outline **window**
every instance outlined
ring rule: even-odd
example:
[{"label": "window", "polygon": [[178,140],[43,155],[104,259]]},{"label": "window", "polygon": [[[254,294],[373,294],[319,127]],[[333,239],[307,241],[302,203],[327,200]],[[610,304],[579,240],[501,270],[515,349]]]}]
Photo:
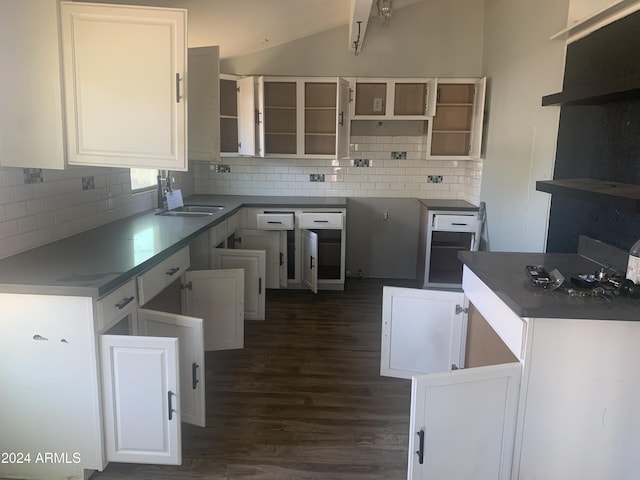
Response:
[{"label": "window", "polygon": [[153,169],[132,168],[130,169],[131,187],[132,192],[133,192],[155,188],[157,185],[157,179],[158,171],[157,169]]}]

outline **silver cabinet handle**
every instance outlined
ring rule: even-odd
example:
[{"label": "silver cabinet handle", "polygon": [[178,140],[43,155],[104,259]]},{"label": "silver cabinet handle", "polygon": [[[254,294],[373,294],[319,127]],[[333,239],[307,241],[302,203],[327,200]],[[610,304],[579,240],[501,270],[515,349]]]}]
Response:
[{"label": "silver cabinet handle", "polygon": [[134,296],[130,296],[125,298],[115,305],[117,309],[121,310],[127,305],[132,302],[135,298]]},{"label": "silver cabinet handle", "polygon": [[172,276],[180,270],[180,267],[176,267],[172,268],[166,272],[165,272],[167,276]]},{"label": "silver cabinet handle", "polygon": [[170,422],[173,418],[173,413],[177,411],[173,409],[172,402],[172,396],[175,395],[172,391],[168,391],[168,419]]},{"label": "silver cabinet handle", "polygon": [[178,73],[176,73],[175,78],[176,76],[176,81],[175,79],[176,85],[176,103],[180,103],[182,97],[180,94],[180,81],[181,83],[180,74]]}]

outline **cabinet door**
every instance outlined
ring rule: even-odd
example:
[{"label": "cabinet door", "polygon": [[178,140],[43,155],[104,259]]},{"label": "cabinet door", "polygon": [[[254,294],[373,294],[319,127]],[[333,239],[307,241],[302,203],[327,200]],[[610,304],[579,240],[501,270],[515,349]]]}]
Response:
[{"label": "cabinet door", "polygon": [[417,376],[412,379],[411,409],[408,458],[408,479],[441,479],[474,480],[481,479],[510,480],[521,373],[521,364],[509,364],[458,370],[452,372]]},{"label": "cabinet door", "polygon": [[102,335],[101,340],[101,352],[106,455],[108,461],[132,463],[166,464],[179,465],[181,461],[181,438],[178,351],[178,338],[133,337],[116,335]]},{"label": "cabinet door", "polygon": [[318,256],[318,234],[310,230],[303,229],[301,232],[302,242],[301,269],[301,277],[302,283],[306,285],[309,289],[315,293],[317,293],[318,287],[318,270],[317,266]]},{"label": "cabinet door", "polygon": [[280,288],[280,266],[283,253],[281,250],[281,232],[277,231],[272,231],[245,229],[242,229],[238,231],[239,248],[243,249],[254,250],[264,250],[266,266],[265,273],[265,288]]},{"label": "cabinet door", "polygon": [[212,261],[212,267],[215,269],[243,269],[245,285],[244,291],[245,319],[252,320],[264,320],[265,316],[265,295],[264,282],[266,266],[265,258],[266,260],[265,252],[261,250],[227,249],[218,248],[213,250]]},{"label": "cabinet door", "polygon": [[410,378],[414,375],[424,373],[446,372],[454,368],[462,367],[464,363],[464,346],[466,318],[463,310],[467,304],[463,292],[412,289],[408,288],[384,287],[383,302],[380,375],[402,378]]},{"label": "cabinet door", "polygon": [[179,368],[181,417],[184,422],[205,427],[205,389],[203,333],[203,319],[144,309],[138,309],[138,333],[143,336],[179,338]]},{"label": "cabinet door", "polygon": [[204,351],[244,348],[244,270],[236,269],[220,270],[188,271],[186,275],[186,282],[187,288],[183,289],[184,309],[185,314],[203,319],[204,337]]},{"label": "cabinet door", "polygon": [[338,159],[349,158],[350,126],[350,107],[349,103],[350,85],[348,81],[342,78],[338,80],[338,106],[337,113],[338,117],[337,122],[337,140],[336,151]]},{"label": "cabinet door", "polygon": [[186,10],[63,2],[61,8],[61,22],[68,163],[82,165],[157,168],[176,170],[187,170],[186,153]]},{"label": "cabinet door", "polygon": [[190,100],[188,111],[189,126],[188,135],[188,143],[189,159],[205,161],[220,161],[220,108],[219,85],[219,46],[188,48],[188,64],[189,72],[188,83]]},{"label": "cabinet door", "polygon": [[246,77],[237,80],[237,86],[238,90],[237,99],[237,105],[238,147],[238,152],[242,155],[252,156],[256,155],[256,108],[255,77]]},{"label": "cabinet door", "polygon": [[3,67],[2,90],[4,94],[0,96],[0,164],[4,166],[56,169],[62,169],[65,165],[61,70],[61,57],[59,48],[58,5],[54,0],[32,0],[27,2],[18,0],[5,0],[0,3],[0,61]]}]

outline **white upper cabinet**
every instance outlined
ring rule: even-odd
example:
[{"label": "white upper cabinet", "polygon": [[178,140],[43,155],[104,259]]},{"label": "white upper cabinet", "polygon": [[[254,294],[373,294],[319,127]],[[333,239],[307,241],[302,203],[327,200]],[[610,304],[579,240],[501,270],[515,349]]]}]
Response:
[{"label": "white upper cabinet", "polygon": [[434,115],[435,109],[435,79],[408,78],[386,78],[382,79],[368,78],[357,78],[352,81],[352,89],[354,93],[354,99],[352,103],[351,118],[362,120],[379,120],[383,119],[412,120],[426,119]]},{"label": "white upper cabinet", "polygon": [[264,156],[293,157],[307,156],[325,158],[341,158],[346,155],[345,146],[348,142],[348,130],[349,112],[344,97],[347,93],[343,82],[336,78],[259,77],[258,82],[258,119],[259,155]]},{"label": "white upper cabinet", "polygon": [[427,143],[428,147],[427,158],[459,159],[480,158],[481,154],[484,113],[484,105],[486,85],[486,78],[464,79],[449,79],[439,78],[437,84],[437,93],[435,105],[435,114],[432,120],[428,122]]},{"label": "white upper cabinet", "polygon": [[0,163],[5,166],[62,169],[69,165],[115,166],[186,170],[187,133],[186,38],[186,10],[39,0],[29,1],[7,0],[0,3],[0,60],[10,74],[2,77],[4,95],[0,101]]},{"label": "white upper cabinet", "polygon": [[68,164],[83,165],[160,168],[186,171],[186,136],[187,132],[186,111],[187,92],[186,71],[186,11],[182,10],[63,2],[61,6],[61,22]]},{"label": "white upper cabinet", "polygon": [[62,96],[62,83],[60,73],[61,58],[58,37],[58,3],[54,0],[3,0],[0,4],[0,59],[4,73],[1,80],[2,90],[0,97],[0,165],[6,166],[57,169],[64,169],[65,161]]},{"label": "white upper cabinet", "polygon": [[189,98],[193,99],[188,106],[189,129],[188,134],[188,155],[190,160],[213,161],[219,161],[221,148],[220,141],[220,118],[219,75],[219,46],[209,46],[208,47],[188,48],[188,84]]}]

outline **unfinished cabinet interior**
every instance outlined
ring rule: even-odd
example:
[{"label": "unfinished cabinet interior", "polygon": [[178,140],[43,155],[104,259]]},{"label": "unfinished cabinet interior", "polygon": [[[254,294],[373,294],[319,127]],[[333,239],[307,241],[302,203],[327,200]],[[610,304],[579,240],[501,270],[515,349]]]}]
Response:
[{"label": "unfinished cabinet interior", "polygon": [[435,79],[424,79],[417,78],[413,79],[353,79],[351,88],[354,92],[355,98],[353,103],[352,118],[357,119],[425,119],[433,115],[435,110]]},{"label": "unfinished cabinet interior", "polygon": [[482,131],[486,78],[480,79],[438,79],[435,115],[429,125],[428,131],[429,157],[457,158],[479,158],[481,151]]},{"label": "unfinished cabinet interior", "polygon": [[262,77],[258,81],[259,111],[258,121],[261,150],[262,155],[293,156],[313,156],[329,158],[344,158],[348,153],[348,82],[335,78],[308,78]]}]

